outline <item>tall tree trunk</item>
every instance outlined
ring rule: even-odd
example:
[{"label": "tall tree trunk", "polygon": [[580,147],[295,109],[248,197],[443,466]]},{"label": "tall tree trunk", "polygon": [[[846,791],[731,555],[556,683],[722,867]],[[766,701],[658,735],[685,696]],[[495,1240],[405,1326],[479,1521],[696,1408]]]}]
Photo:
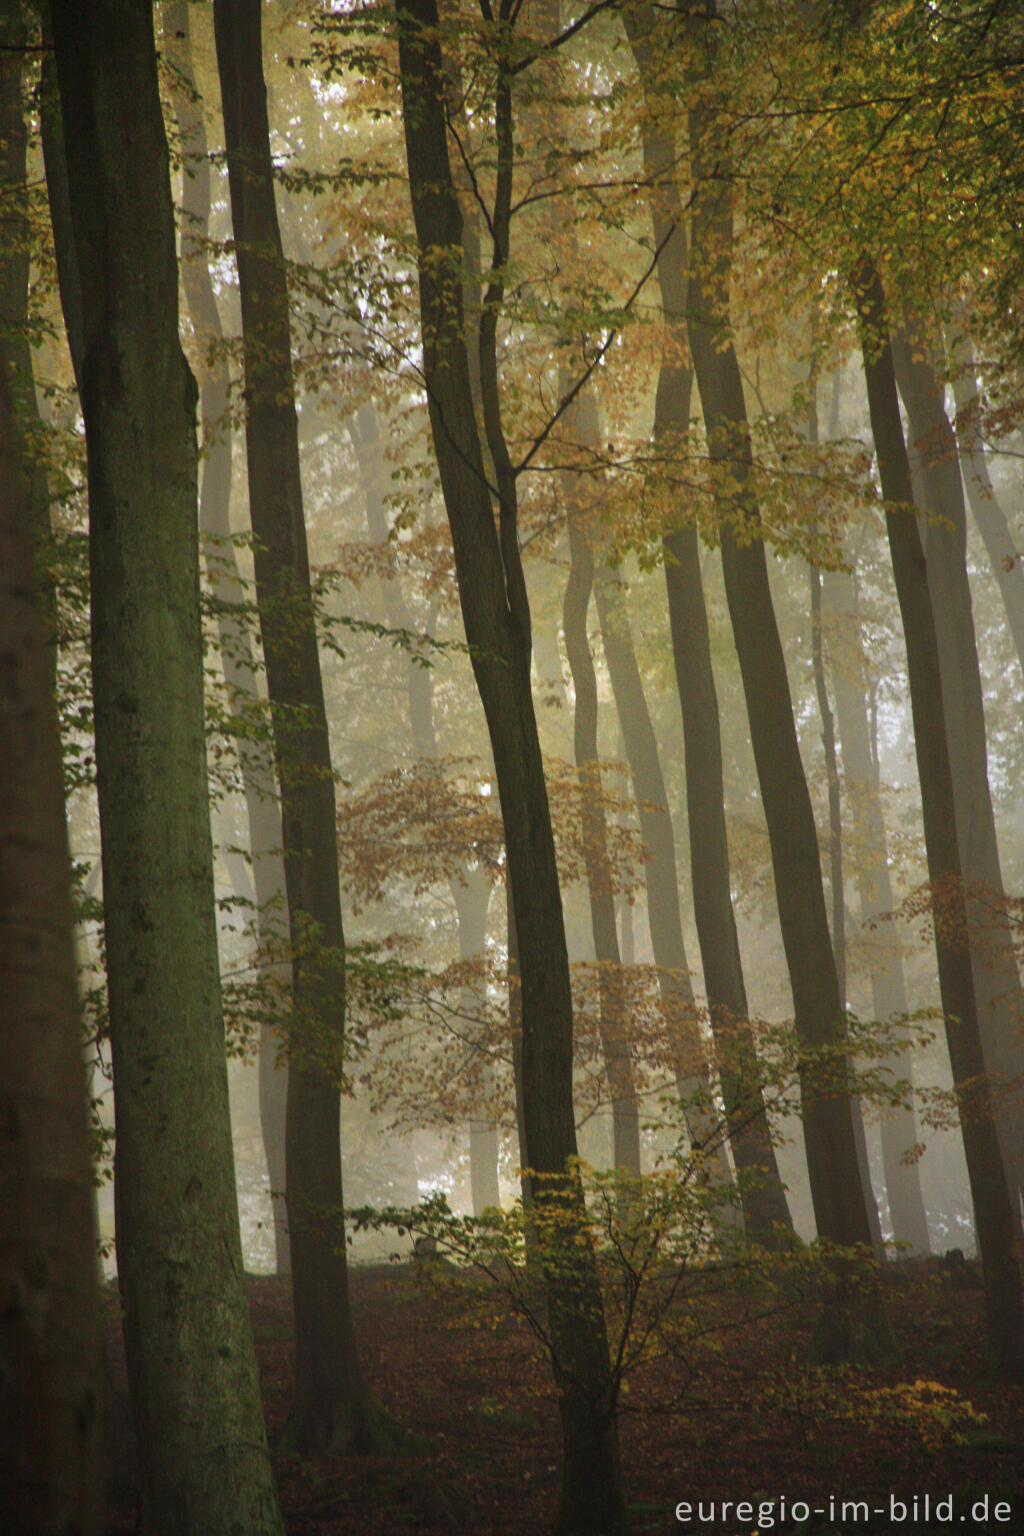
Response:
[{"label": "tall tree trunk", "polygon": [[309,573],[292,368],[288,295],[274,191],[262,57],[260,0],[216,0],[214,19],[242,310],[247,405],[246,442],[257,595],[270,699],[275,712],[275,750],[281,793],[283,841],[292,951],[295,1015],[304,1022],[292,1031],[287,1101],[286,1180],[295,1326],[295,1396],[285,1435],[288,1445],[304,1453],[371,1446],[375,1438],[375,1414],[359,1365],[349,1299],[340,1154],[340,1079],[344,1042],[344,944],[336,852],[335,792]]},{"label": "tall tree trunk", "polygon": [[[870,978],[873,1018],[892,1029],[909,1011],[899,941],[885,936],[884,918],[894,910],[878,765],[872,754],[866,697],[867,669],[853,577],[844,571],[826,572],[823,582],[823,608],[833,665],[836,711],[846,786],[858,855],[855,874],[861,930],[871,933]],[[913,1254],[929,1252],[928,1228],[914,1152],[919,1140],[913,1105],[907,1104],[887,1110],[881,1122],[882,1155],[894,1238]],[[911,1077],[912,1065],[910,1050],[894,1051],[882,1065],[892,1080]]]},{"label": "tall tree trunk", "polygon": [[119,1273],[130,1389],[140,1456],[142,1531],[155,1533],[281,1532],[268,1454],[245,1289],[235,1190],[219,980],[206,765],[198,580],[196,390],[178,340],[178,281],[168,155],[159,97],[151,9],[121,0],[54,0],[51,11],[62,117],[68,205],[53,207],[62,296],[66,296],[88,450],[93,686],[116,1125],[116,1205]]},{"label": "tall tree trunk", "polygon": [[979,1023],[1002,1153],[1018,1218],[1024,1178],[1024,1105],[1019,1087],[1024,1076],[1024,1000],[1007,913],[989,782],[984,706],[966,561],[966,513],[956,440],[943,403],[944,389],[929,358],[928,339],[912,319],[892,340],[898,386],[908,412],[911,468],[917,468],[924,507],[932,516],[923,534],[932,611],[943,614],[943,623],[936,626],[948,749],[953,780],[961,870],[968,884],[967,915]]},{"label": "tall tree trunk", "polygon": [[[666,531],[662,541],[674,664],[683,722],[692,890],[703,973],[747,1235],[772,1248],[793,1229],[768,1123],[748,1006],[731,892],[720,725],[696,525],[692,521]],[[657,101],[650,39],[654,17],[626,13],[625,25],[649,100],[642,123],[645,174],[651,184],[650,200],[666,339],[655,399],[654,440],[660,453],[676,452],[689,430],[693,375],[687,356],[686,325],[687,252],[686,219],[674,173],[674,145],[656,122]]]},{"label": "tall tree trunk", "polygon": [[955,427],[963,476],[971,511],[983,539],[1002,598],[1021,670],[1024,675],[1024,566],[988,470],[980,420],[981,404],[973,362],[963,337],[952,337],[950,343],[956,416]]},{"label": "tall tree trunk", "polygon": [[875,267],[865,257],[853,275],[873,437],[877,454],[894,576],[903,621],[929,874],[935,907],[935,938],[941,995],[954,1082],[960,1103],[961,1123],[985,1284],[986,1314],[991,1344],[1009,1375],[1024,1373],[1024,1314],[1017,1254],[1018,1221],[1011,1199],[995,1126],[981,1041],[970,954],[966,942],[967,916],[957,837],[956,808],[948,748],[938,644],[924,552],[913,507],[910,465],[903,436],[882,283]]},{"label": "tall tree trunk", "polygon": [[[182,283],[196,336],[207,358],[199,392],[203,445],[199,521],[214,582],[222,663],[230,704],[242,705],[235,717],[241,721],[258,703],[256,660],[244,607],[246,597],[231,532],[232,438],[229,373],[220,316],[207,258],[211,201],[209,154],[202,105],[196,94],[187,2],[177,0],[165,8],[163,23],[167,51],[183,88],[174,91],[173,102],[185,160],[182,195]],[[268,749],[242,727],[235,736],[249,826],[255,903],[254,924],[259,946],[259,970],[268,989],[285,1005],[290,988],[289,966],[281,960],[289,929],[278,790]],[[281,1057],[281,1036],[270,1018],[260,1025],[259,1102],[262,1135],[271,1189],[276,1271],[280,1277],[291,1272],[285,1193],[285,1115],[287,1091],[287,1063]]]},{"label": "tall tree trunk", "polygon": [[587,633],[587,616],[594,579],[594,558],[586,509],[575,504],[574,487],[567,488],[571,566],[563,603],[564,638],[575,692],[574,749],[582,802],[582,836],[599,992],[599,1030],[612,1107],[613,1166],[638,1179],[641,1173],[638,1105],[630,1051],[629,1022],[615,919],[614,895],[598,757],[598,699],[596,675]]},{"label": "tall tree trunk", "polygon": [[[752,452],[740,371],[730,332],[728,291],[733,231],[730,181],[722,166],[713,104],[698,101],[690,111],[689,128],[695,190],[691,230],[692,252],[687,298],[688,330],[714,477],[726,594],[741,672],[752,743],[770,842],[779,916],[793,996],[797,1035],[805,1055],[801,1075],[804,1139],[818,1236],[841,1245],[870,1245],[871,1233],[857,1156],[845,1053],[845,1020],[828,925],[815,823],[799,748],[783,652],[771,598],[759,508],[751,483]],[[853,1342],[838,1335],[830,1347],[840,1352]]]},{"label": "tall tree trunk", "polygon": [[514,157],[511,80],[501,60],[496,87],[497,176],[492,273],[480,322],[481,388],[488,443],[497,478],[498,523],[494,516],[474,412],[464,326],[461,217],[447,152],[443,68],[434,0],[399,0],[399,51],[407,157],[418,243],[423,366],[435,452],[451,530],[464,624],[492,745],[504,826],[511,902],[521,967],[522,1033],[522,1106],[525,1152],[534,1187],[534,1218],[543,1235],[540,1250],[546,1285],[552,1354],[562,1420],[564,1454],[559,1529],[564,1533],[616,1535],[627,1528],[620,1469],[614,1381],[611,1374],[601,1292],[594,1254],[585,1234],[586,1214],[578,1175],[572,1095],[572,997],[553,835],[531,689],[530,611],[518,545],[516,481],[502,430],[495,331],[503,296]]},{"label": "tall tree trunk", "polygon": [[26,28],[10,11],[0,18],[0,192],[3,238],[0,257],[0,628],[3,638],[3,718],[0,727],[0,988],[4,1001],[4,1082],[0,1104],[0,1257],[5,1299],[0,1334],[0,1504],[9,1536],[97,1536],[102,1527],[101,1356],[92,1176],[86,1122],[86,1085],[72,938],[71,880],[53,680],[55,646],[34,571],[41,513],[36,459],[27,440],[22,412],[36,410],[26,330],[30,248],[20,206],[26,190],[26,139],[22,81]]}]

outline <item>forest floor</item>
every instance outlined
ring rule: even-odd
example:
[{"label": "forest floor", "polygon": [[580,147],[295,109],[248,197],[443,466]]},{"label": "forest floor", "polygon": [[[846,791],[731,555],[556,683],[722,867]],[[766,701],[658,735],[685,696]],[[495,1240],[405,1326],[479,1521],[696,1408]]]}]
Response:
[{"label": "forest floor", "polygon": [[[690,1294],[672,1351],[638,1366],[623,1397],[622,1445],[626,1490],[635,1536],[645,1533],[834,1533],[1024,1532],[1024,1387],[1005,1385],[991,1369],[983,1334],[982,1295],[970,1269],[934,1262],[891,1266],[883,1290],[899,1351],[885,1366],[822,1370],[803,1362],[816,1311],[806,1300],[764,1307],[737,1293]],[[316,1461],[274,1457],[287,1536],[393,1536],[399,1532],[473,1536],[543,1536],[553,1523],[558,1494],[558,1414],[548,1364],[523,1320],[436,1261],[352,1268],[352,1300],[364,1367],[376,1397],[401,1424],[418,1433],[415,1448],[402,1455],[341,1457]],[[281,1430],[291,1396],[291,1308],[288,1282],[251,1276],[248,1285],[270,1436]],[[111,1536],[135,1529],[129,1447],[114,1434]],[[115,1387],[123,1392],[124,1376],[116,1304],[111,1298],[108,1339]],[[691,1503],[690,1518],[678,1518],[677,1505]]]}]

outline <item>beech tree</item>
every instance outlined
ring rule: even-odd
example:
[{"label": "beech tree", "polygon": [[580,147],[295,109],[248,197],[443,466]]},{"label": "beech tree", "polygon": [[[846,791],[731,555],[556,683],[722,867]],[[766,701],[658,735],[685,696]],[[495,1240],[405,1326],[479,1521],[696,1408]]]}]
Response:
[{"label": "beech tree", "polygon": [[510,903],[521,981],[522,1128],[537,1217],[547,1212],[548,1243],[541,1246],[563,1432],[562,1494],[558,1526],[565,1535],[602,1530],[613,1535],[626,1530],[617,1431],[601,1293],[593,1253],[577,1236],[584,1220],[582,1189],[571,1162],[576,1153],[572,1100],[572,1000],[558,873],[530,682],[531,642],[530,611],[518,542],[516,474],[503,433],[495,335],[504,289],[514,162],[514,132],[511,60],[502,37],[511,33],[511,9],[503,8],[497,20],[485,14],[497,47],[496,126],[498,151],[492,263],[479,326],[481,394],[487,445],[496,476],[497,525],[474,412],[464,326],[462,221],[449,162],[442,58],[434,0],[403,0],[398,9],[403,118],[417,238],[423,365],[433,440],[451,531],[465,628],[492,746],[506,841]]},{"label": "beech tree", "polygon": [[909,317],[893,336],[893,356],[899,389],[907,410],[911,474],[916,503],[931,515],[922,535],[933,609],[944,616],[937,629],[948,750],[953,778],[962,874],[968,885],[966,907],[979,1024],[1006,1173],[1018,1208],[1024,1171],[1024,1106],[1018,1086],[1024,1066],[1024,1052],[1018,1037],[1024,1002],[1006,904],[989,779],[985,717],[973,612],[966,565],[966,507],[955,434],[945,410],[939,371],[942,363],[918,319]]},{"label": "beech tree", "polygon": [[55,1536],[69,1530],[97,1536],[102,1527],[102,1385],[95,1227],[79,1005],[72,943],[71,878],[53,686],[55,638],[40,595],[37,568],[45,501],[40,495],[40,467],[28,431],[37,412],[26,327],[31,243],[26,204],[26,128],[22,76],[28,29],[15,6],[0,17],[0,475],[0,633],[3,637],[4,710],[0,730],[0,987],[4,1000],[2,1039],[5,1067],[0,1113],[4,1129],[0,1176],[0,1254],[6,1298],[0,1336],[0,1502],[10,1536]]},{"label": "beech tree", "polygon": [[[873,1019],[898,1031],[910,1008],[899,940],[884,924],[896,906],[890,873],[888,841],[882,806],[879,768],[871,750],[867,702],[868,673],[854,582],[848,571],[824,572],[822,584],[822,609],[832,673],[847,802],[851,807],[855,842],[862,852],[856,860],[855,878],[861,931],[870,935],[870,981]],[[928,1253],[930,1243],[915,1154],[920,1143],[913,1104],[902,1103],[891,1107],[883,1113],[881,1135],[884,1171],[894,1238],[913,1252]],[[910,1052],[896,1050],[883,1063],[893,1081],[907,1078],[911,1069]]]},{"label": "beech tree", "polygon": [[[166,54],[176,69],[172,99],[183,155],[181,263],[182,286],[194,334],[204,354],[199,395],[203,458],[198,520],[214,588],[220,651],[249,826],[255,907],[253,925],[259,946],[259,969],[284,1006],[289,980],[282,956],[288,925],[278,790],[267,744],[253,740],[251,726],[260,709],[256,684],[257,668],[246,610],[246,594],[232,537],[231,508],[233,449],[229,368],[221,317],[210,269],[211,166],[204,114],[193,67],[189,5],[177,2],[166,5],[163,20]],[[270,1019],[261,1020],[259,1056],[261,1124],[270,1180],[277,1273],[288,1274],[291,1264],[284,1193],[286,1180],[284,1148],[287,1066],[283,1059],[281,1035]]]},{"label": "beech tree", "polygon": [[246,443],[258,604],[271,703],[275,711],[275,750],[281,793],[284,859],[291,942],[294,1007],[307,1036],[292,1030],[286,1130],[286,1179],[295,1325],[296,1392],[286,1438],[294,1449],[365,1448],[376,1442],[381,1427],[361,1373],[349,1300],[340,1153],[340,1082],[345,1016],[344,943],[335,843],[335,795],[309,571],[292,366],[287,284],[275,198],[263,67],[260,0],[215,4],[214,17],[242,309],[246,380]]},{"label": "beech tree", "polygon": [[116,1126],[115,1178],[119,1280],[132,1405],[139,1446],[141,1527],[145,1532],[280,1532],[243,1278],[228,1107],[224,1033],[220,999],[205,751],[198,582],[196,388],[178,340],[178,279],[168,160],[150,9],[118,0],[80,4],[57,0],[51,8],[66,174],[50,154],[50,187],[61,287],[87,435],[93,687]]},{"label": "beech tree", "polygon": [[980,1032],[958,832],[957,811],[948,745],[939,647],[925,556],[914,510],[910,464],[899,413],[895,372],[882,281],[870,257],[864,256],[851,277],[859,316],[865,377],[883,495],[886,500],[886,525],[906,641],[911,701],[932,902],[940,988],[983,1267],[988,1325],[993,1345],[997,1340],[1002,1370],[1016,1379],[1024,1370],[1024,1322],[1017,1236],[1019,1223],[999,1145]]},{"label": "beech tree", "polygon": [[[713,81],[706,73],[697,86],[688,119],[694,186],[691,232],[691,267],[686,299],[688,333],[712,463],[725,585],[772,852],[780,924],[793,994],[796,1030],[807,1052],[801,1074],[803,1129],[818,1235],[843,1246],[870,1246],[871,1234],[857,1153],[844,1055],[845,1021],[828,924],[814,819],[799,749],[784,658],[772,604],[758,504],[751,482],[751,446],[741,374],[730,330],[728,289],[733,217]],[[692,46],[714,58],[710,10],[697,5],[683,7]],[[823,1349],[843,1353],[855,1343],[840,1309]],[[865,1318],[869,1335],[876,1320]]]},{"label": "beech tree", "polygon": [[[718,1048],[719,1065],[747,1232],[771,1247],[792,1227],[768,1126],[752,1034],[731,890],[719,716],[700,563],[699,537],[695,521],[684,517],[662,535],[666,587],[676,678],[683,720],[691,874],[695,915],[711,1023]],[[670,457],[682,451],[690,425],[693,372],[686,351],[687,224],[675,172],[675,146],[668,122],[659,119],[660,96],[653,49],[657,35],[654,14],[627,11],[624,20],[645,93],[645,110],[641,125],[644,170],[648,181],[665,338],[656,391],[653,436],[656,449]]]}]

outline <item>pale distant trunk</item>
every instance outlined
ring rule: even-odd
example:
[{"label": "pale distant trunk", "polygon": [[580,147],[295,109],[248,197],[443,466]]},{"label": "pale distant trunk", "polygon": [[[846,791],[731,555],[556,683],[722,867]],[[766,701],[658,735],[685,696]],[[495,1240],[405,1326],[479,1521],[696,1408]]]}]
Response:
[{"label": "pale distant trunk", "polygon": [[[469,1131],[471,1198],[473,1214],[480,1217],[487,1209],[500,1206],[498,1172],[499,1132],[494,1120],[486,1114],[470,1118]],[[488,912],[492,888],[489,878],[479,869],[467,870],[464,883],[452,881],[452,893],[458,912],[460,961],[481,960],[485,956]],[[478,1073],[481,1101],[489,1101],[495,1090],[495,1074],[492,1060],[484,1056]],[[462,990],[461,1003],[467,1016],[479,1005],[479,993],[470,986]]]},{"label": "pale distant trunk", "polygon": [[894,337],[893,351],[898,383],[908,412],[911,468],[917,470],[925,509],[933,515],[923,529],[928,581],[934,612],[944,615],[937,631],[948,748],[953,779],[961,869],[968,886],[967,914],[979,1021],[1000,1144],[1009,1179],[1016,1186],[1015,1209],[1024,1183],[1024,1105],[1020,1086],[1024,1078],[1024,1002],[1006,907],[988,773],[984,708],[966,560],[966,513],[955,435],[944,409],[944,389],[928,357],[928,338],[915,326]]},{"label": "pale distant trunk", "polygon": [[[829,858],[832,905],[831,933],[840,995],[845,1010],[847,995],[846,960],[846,918],[844,880],[841,802],[834,719],[828,695],[821,627],[821,570],[813,565],[809,567],[812,641],[812,667],[822,727],[822,740],[825,758],[829,816]],[[874,1198],[861,1099],[857,1093],[850,1097],[858,1164],[866,1198],[867,1213],[876,1257],[883,1260],[885,1253],[877,1204]]]},{"label": "pale distant trunk", "polygon": [[[848,802],[850,806],[858,855],[855,875],[862,943],[869,942],[873,1018],[886,1027],[895,1028],[908,1009],[901,952],[898,939],[884,920],[894,909],[878,767],[872,755],[866,693],[867,667],[853,578],[845,571],[824,573],[823,604],[833,668],[836,708]],[[894,1239],[911,1253],[928,1253],[930,1244],[916,1157],[919,1135],[912,1103],[883,1111],[881,1130],[883,1161]],[[912,1055],[909,1048],[888,1057],[883,1065],[891,1080],[912,1079]]]},{"label": "pale distant trunk", "polygon": [[[372,543],[385,547],[389,534],[382,482],[383,452],[376,409],[370,404],[362,406],[348,428],[358,459],[367,519],[367,532]],[[486,946],[487,912],[492,888],[481,870],[466,868],[464,876],[449,883],[458,918],[460,960],[483,957]],[[485,1117],[470,1120],[469,1137],[473,1214],[481,1215],[484,1209],[500,1205],[498,1175],[498,1128]],[[410,658],[406,673],[411,734],[416,753],[424,759],[434,760],[440,755],[434,721],[432,672]],[[403,594],[397,570],[382,582],[384,603],[390,626],[412,633],[414,621]],[[493,1092],[493,1067],[483,1065],[481,1089],[486,1097]],[[468,1014],[476,1002],[471,989],[463,989],[462,1003]]]},{"label": "pale distant trunk", "polygon": [[701,1034],[682,929],[674,835],[657,742],[634,649],[624,580],[605,560],[599,560],[595,572],[595,596],[605,657],[629,762],[641,834],[648,853],[644,866],[648,916],[654,962],[658,970],[662,1007],[677,1089],[690,1139],[696,1150],[708,1149],[710,1175],[725,1189],[733,1183],[721,1128],[709,1102],[711,1080],[705,1043]]},{"label": "pale distant trunk", "polygon": [[563,603],[564,638],[575,691],[574,749],[582,802],[582,833],[595,959],[598,967],[599,1029],[612,1106],[613,1166],[634,1178],[641,1176],[639,1113],[630,1049],[629,1022],[615,919],[614,893],[598,757],[598,696],[596,675],[587,632],[587,617],[594,580],[594,560],[587,508],[576,504],[576,486],[566,484],[571,565]]}]

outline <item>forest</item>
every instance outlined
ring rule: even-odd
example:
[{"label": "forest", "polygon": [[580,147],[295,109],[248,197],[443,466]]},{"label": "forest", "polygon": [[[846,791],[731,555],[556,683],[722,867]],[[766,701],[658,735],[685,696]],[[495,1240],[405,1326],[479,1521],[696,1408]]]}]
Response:
[{"label": "forest", "polygon": [[486,1536],[1024,1531],[1024,499],[1024,9],[1005,0],[0,0],[0,1517],[10,1536],[301,1536],[408,1531]]}]

